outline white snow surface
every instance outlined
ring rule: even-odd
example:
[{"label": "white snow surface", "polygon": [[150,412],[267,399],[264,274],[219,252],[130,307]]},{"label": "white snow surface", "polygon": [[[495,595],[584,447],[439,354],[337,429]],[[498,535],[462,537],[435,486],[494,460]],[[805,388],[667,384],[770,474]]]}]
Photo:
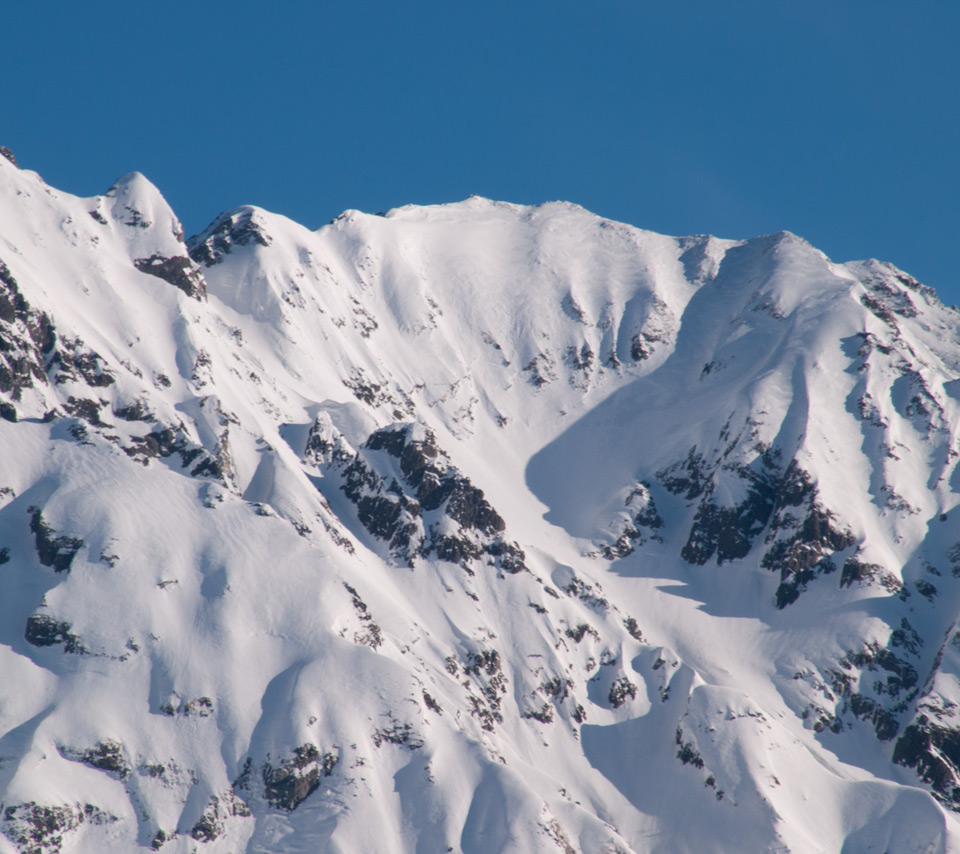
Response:
[{"label": "white snow surface", "polygon": [[[789,232],[745,241],[668,237],[606,220],[570,203],[521,206],[481,199],[370,215],[350,210],[316,232],[254,206],[226,212],[189,242],[159,191],[139,173],[124,176],[104,197],[76,199],[0,158],[0,704],[0,852],[252,852],[675,854],[679,852],[960,852],[960,632],[960,317],[909,276],[880,261],[837,264]],[[168,258],[205,284],[193,294],[155,272]]]}]

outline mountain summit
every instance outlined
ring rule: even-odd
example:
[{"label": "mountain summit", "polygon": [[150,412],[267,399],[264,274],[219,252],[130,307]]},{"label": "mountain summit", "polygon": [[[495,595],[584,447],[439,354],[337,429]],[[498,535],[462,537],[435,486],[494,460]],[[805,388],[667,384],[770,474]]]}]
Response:
[{"label": "mountain summit", "polygon": [[909,275],[877,260],[839,264],[789,232],[742,241],[656,235],[560,202],[528,207],[481,199],[370,215],[350,210],[316,232],[255,206],[226,211],[190,240],[158,190],[137,172],[86,200],[60,192],[0,157],[0,851],[21,854],[156,851],[172,854],[599,852],[948,852],[960,848],[960,316]]}]

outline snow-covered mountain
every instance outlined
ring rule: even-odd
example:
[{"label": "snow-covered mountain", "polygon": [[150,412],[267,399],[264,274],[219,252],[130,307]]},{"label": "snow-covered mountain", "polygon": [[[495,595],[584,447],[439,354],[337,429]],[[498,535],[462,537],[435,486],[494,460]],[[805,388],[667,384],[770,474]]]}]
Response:
[{"label": "snow-covered mountain", "polygon": [[189,241],[159,191],[140,174],[124,175],[103,197],[76,199],[0,158],[0,852],[387,853],[949,852],[960,846],[960,316],[907,274],[878,261],[837,264],[791,233],[740,241],[666,237],[602,219],[570,203],[523,207],[483,199],[369,215],[350,210],[316,232],[254,206],[226,212]]}]

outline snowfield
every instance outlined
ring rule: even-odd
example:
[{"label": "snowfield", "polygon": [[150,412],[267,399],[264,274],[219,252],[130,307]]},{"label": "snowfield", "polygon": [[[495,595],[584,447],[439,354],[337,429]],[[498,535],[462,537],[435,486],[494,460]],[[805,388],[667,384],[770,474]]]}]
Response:
[{"label": "snowfield", "polygon": [[528,207],[481,199],[370,215],[350,210],[316,232],[254,206],[227,211],[189,241],[160,192],[141,174],[124,175],[103,197],[76,199],[0,156],[0,852],[4,854],[309,852],[587,854],[960,852],[960,316],[909,275],[877,260],[838,264],[789,232],[742,241],[655,235],[560,202]]}]

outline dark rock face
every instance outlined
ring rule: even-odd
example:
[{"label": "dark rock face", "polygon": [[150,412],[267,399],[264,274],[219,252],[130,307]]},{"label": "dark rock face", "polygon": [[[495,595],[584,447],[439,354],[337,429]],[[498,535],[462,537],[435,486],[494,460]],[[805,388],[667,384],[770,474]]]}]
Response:
[{"label": "dark rock face", "polygon": [[69,571],[76,554],[84,544],[83,540],[79,538],[66,536],[57,536],[55,531],[44,521],[41,508],[32,507],[27,510],[31,513],[30,530],[34,533],[39,560],[45,566],[52,567],[55,572]]},{"label": "dark rock face", "polygon": [[592,636],[595,640],[599,640],[599,636],[595,629],[586,624],[582,623],[572,627],[567,628],[564,633],[568,637],[572,639],[576,643],[580,643],[586,635]]},{"label": "dark rock face", "polygon": [[635,334],[631,340],[630,347],[630,354],[633,361],[638,362],[643,361],[650,357],[652,351],[648,346],[640,334]]},{"label": "dark rock face", "polygon": [[80,339],[62,339],[59,346],[49,359],[47,367],[52,380],[58,385],[68,382],[83,382],[92,387],[101,388],[112,384],[116,381],[100,355],[86,347]]},{"label": "dark rock face", "polygon": [[350,595],[352,604],[363,627],[361,631],[354,633],[354,641],[359,644],[369,646],[375,650],[381,646],[383,641],[382,632],[370,613],[366,604],[360,597],[356,589],[344,581],[344,586]]},{"label": "dark rock face", "polygon": [[[793,678],[806,680],[823,699],[811,704],[803,715],[815,732],[830,731],[837,734],[862,722],[870,726],[879,742],[891,741],[900,733],[905,715],[914,709],[919,692],[918,667],[922,665],[921,652],[923,641],[908,619],[902,618],[898,629],[894,630],[884,644],[873,639],[841,656],[834,667],[828,668],[822,675],[805,672],[795,674]],[[900,751],[906,760],[901,763],[917,768],[922,775],[922,768],[934,761],[936,750],[927,758],[918,757],[911,745],[916,744],[916,733],[911,735],[909,726],[894,751]],[[924,701],[921,706],[929,709],[934,706]]]},{"label": "dark rock face", "polygon": [[556,361],[548,350],[546,353],[539,353],[522,369],[529,374],[528,382],[536,388],[541,388],[557,379],[556,368]]},{"label": "dark rock face", "polygon": [[882,567],[875,564],[862,562],[855,557],[850,557],[845,561],[840,582],[840,587],[847,587],[856,583],[861,584],[877,581],[890,592],[899,592],[903,586],[901,581]]},{"label": "dark rock face", "polygon": [[905,290],[893,286],[879,277],[868,278],[863,282],[868,289],[868,293],[863,294],[860,300],[862,304],[876,316],[889,325],[896,326],[896,317],[916,317],[917,311],[910,296]]},{"label": "dark rock face", "polygon": [[139,399],[126,406],[114,408],[113,413],[115,417],[128,421],[134,421],[153,422],[155,419],[148,406],[143,400]]},{"label": "dark rock face", "polygon": [[118,818],[89,803],[58,806],[46,806],[32,802],[4,806],[2,817],[2,834],[13,842],[23,854],[60,854],[65,835],[86,823],[97,825],[117,823]]},{"label": "dark rock face", "polygon": [[101,408],[101,402],[94,400],[70,396],[64,406],[65,411],[70,415],[82,420],[93,426],[100,427],[109,426],[100,418]]},{"label": "dark rock face", "polygon": [[612,683],[608,696],[608,701],[613,708],[618,708],[630,699],[634,699],[637,694],[637,687],[625,678],[621,678]]},{"label": "dark rock face", "polygon": [[471,715],[478,720],[482,729],[492,732],[496,724],[502,724],[504,720],[502,712],[502,698],[507,692],[507,676],[503,671],[499,652],[494,649],[480,649],[466,653],[461,659],[459,665],[454,657],[447,658],[447,670],[454,674],[462,664],[464,674],[470,677],[473,684],[465,683]]},{"label": "dark rock face", "polygon": [[664,522],[658,511],[648,483],[638,483],[625,498],[625,506],[631,514],[630,521],[625,525],[614,543],[603,546],[602,553],[607,560],[615,560],[633,553],[636,547],[643,544],[648,540],[662,543],[663,539],[660,533],[664,526]]},{"label": "dark rock face", "polygon": [[692,448],[684,460],[657,472],[657,477],[665,488],[673,494],[682,495],[689,501],[696,499],[711,489],[711,478],[717,464],[710,466],[702,454],[698,452],[696,448]]},{"label": "dark rock face", "polygon": [[[913,708],[913,715],[895,745],[892,758],[895,763],[914,769],[919,778],[930,787],[934,796],[953,811],[960,811],[960,723],[958,723],[956,703],[940,693],[942,686],[937,675],[946,653],[953,657],[960,648],[960,634],[953,626],[944,638],[920,693],[911,686],[916,685],[915,674],[898,667],[894,672],[894,684],[899,685],[904,679],[911,690],[900,705],[901,709]],[[890,645],[902,649],[904,656],[916,655],[923,642],[919,635],[905,618],[900,627],[891,637]]]},{"label": "dark rock face", "polygon": [[[320,786],[323,779],[331,776],[339,762],[338,753],[328,751],[322,753],[314,744],[305,744],[294,749],[292,757],[275,765],[265,761],[261,773],[264,797],[271,806],[289,812],[295,809]],[[249,789],[253,783],[252,764],[248,762],[243,774],[236,784],[236,788]]]},{"label": "dark rock face", "polygon": [[66,758],[74,761],[78,761],[92,768],[103,771],[116,779],[126,779],[131,773],[131,768],[124,756],[123,747],[119,742],[108,740],[97,743],[94,747],[84,750],[77,750],[65,747],[60,747],[60,753]]},{"label": "dark rock face", "polygon": [[236,816],[251,816],[250,808],[231,789],[219,796],[213,795],[205,807],[201,817],[190,830],[190,837],[199,842],[212,842],[223,834],[226,821],[230,818]]},{"label": "dark rock face", "polygon": [[684,734],[681,726],[678,725],[675,735],[675,742],[678,746],[677,757],[684,764],[690,764],[699,769],[703,769],[705,765],[704,760],[694,744],[695,743],[684,741]]},{"label": "dark rock face", "polygon": [[18,401],[22,398],[23,390],[46,382],[46,356],[52,352],[57,339],[53,324],[45,313],[34,310],[20,292],[18,283],[6,265],[0,260],[0,393],[9,394],[12,400]]},{"label": "dark rock face", "polygon": [[[115,377],[103,358],[79,339],[59,336],[51,320],[46,313],[33,309],[20,292],[18,284],[6,265],[0,260],[0,394],[7,394],[12,402],[0,401],[0,416],[7,420],[18,420],[21,414],[13,404],[22,400],[25,390],[49,384],[60,385],[66,384],[85,385],[91,389],[103,389],[115,383]],[[78,394],[69,396],[64,406],[68,413],[96,427],[106,426],[100,419],[101,402],[90,397]]]},{"label": "dark rock face", "polygon": [[71,627],[69,623],[57,620],[49,615],[35,614],[28,618],[24,634],[25,640],[33,646],[42,647],[63,644],[65,652],[81,654],[88,652],[78,637],[70,632]]},{"label": "dark rock face", "polygon": [[[750,550],[757,535],[762,532],[774,508],[778,483],[781,478],[777,454],[765,450],[749,465],[720,460],[711,468],[693,448],[681,470],[685,468],[687,476],[669,473],[665,484],[672,492],[685,492],[689,499],[705,495],[696,513],[688,540],[681,553],[682,557],[690,563],[702,565],[716,555],[718,563],[743,558]],[[748,497],[734,507],[721,506],[712,499],[714,474],[721,466],[725,471],[735,475],[744,481]]]},{"label": "dark rock face", "polygon": [[610,609],[610,603],[603,595],[599,583],[595,585],[584,581],[570,570],[569,580],[563,583],[561,588],[567,595],[578,599],[600,614],[606,614]]},{"label": "dark rock face", "polygon": [[199,454],[198,449],[188,447],[189,443],[182,431],[175,431],[169,427],[161,427],[142,437],[134,437],[132,446],[125,451],[128,455],[138,459],[158,457],[168,457],[175,453],[180,454],[183,467],[191,464]]},{"label": "dark rock face", "polygon": [[336,430],[328,420],[322,420],[318,418],[311,427],[306,443],[303,456],[305,460],[313,465],[320,466],[327,464],[342,466],[350,462],[354,457],[356,453]]},{"label": "dark rock face", "polygon": [[[890,740],[896,736],[900,727],[898,716],[903,713],[916,696],[918,675],[914,666],[890,648],[903,643],[902,630],[891,635],[890,647],[882,647],[875,642],[867,643],[857,652],[848,652],[840,661],[841,671],[832,672],[834,691],[849,704],[849,709],[855,717],[871,722],[880,741]],[[850,675],[859,669],[859,690],[853,689]],[[884,677],[870,683],[866,676],[869,672]],[[846,706],[841,704],[840,713],[846,712]],[[909,623],[904,622],[909,629]]]},{"label": "dark rock face", "polygon": [[413,439],[413,432],[408,426],[399,429],[388,428],[376,432],[369,437],[365,447],[372,451],[383,450],[398,460],[401,472],[407,485],[412,488],[423,512],[435,510],[447,501],[447,514],[462,525],[491,534],[504,530],[504,522],[483,498],[483,493],[454,471],[441,469],[437,464],[440,454],[433,434],[427,431],[425,439]]},{"label": "dark rock face", "polygon": [[312,768],[303,776],[296,776],[292,771],[275,769],[271,773],[265,772],[264,784],[266,788],[268,801],[275,807],[288,811],[292,811],[320,786],[320,771],[316,768]]},{"label": "dark rock face", "polygon": [[2,156],[15,166],[19,168],[17,161],[13,152],[8,148],[4,146],[0,146],[0,156]]},{"label": "dark rock face", "polygon": [[210,477],[225,483],[231,467],[225,445],[221,444],[217,454],[212,454],[188,438],[182,429],[174,430],[171,426],[161,425],[143,437],[132,437],[132,444],[124,449],[126,454],[146,465],[151,458],[168,458],[176,454],[179,458],[182,469],[190,467],[189,474],[193,477]]},{"label": "dark rock face", "polygon": [[[680,554],[689,563],[701,565],[716,557],[718,564],[746,557],[765,531],[761,566],[781,573],[781,583],[776,592],[776,606],[781,609],[796,601],[809,583],[819,575],[832,573],[836,568],[832,556],[854,545],[856,540],[852,533],[839,525],[834,514],[822,505],[815,481],[794,459],[783,467],[781,453],[758,442],[753,447],[757,454],[749,466],[727,459],[743,440],[752,441],[749,421],[738,436],[732,436],[727,424],[720,439],[728,443],[723,452],[711,461],[694,447],[685,459],[659,472],[657,476],[663,486],[671,492],[699,502],[688,539]],[[721,506],[713,498],[717,476],[740,478],[747,497],[735,506]],[[845,586],[862,577],[846,567],[841,584]],[[862,575],[867,580],[875,576],[883,582],[890,574],[882,574]]]},{"label": "dark rock face", "polygon": [[160,705],[158,709],[159,713],[168,716],[198,717],[203,718],[212,716],[214,712],[214,704],[211,698],[203,696],[184,702],[178,696],[174,696],[171,700]]},{"label": "dark rock face", "polygon": [[190,257],[198,264],[208,267],[219,263],[232,251],[234,246],[260,245],[265,247],[271,244],[272,240],[255,220],[253,210],[243,209],[238,211],[222,214],[202,233],[190,239],[188,243]]},{"label": "dark rock face", "polygon": [[178,256],[167,258],[156,254],[147,258],[137,259],[134,263],[138,270],[162,279],[173,285],[182,291],[188,296],[201,301],[206,296],[206,283],[202,273],[193,261],[188,256]]},{"label": "dark rock face", "polygon": [[780,572],[781,584],[776,593],[777,608],[783,608],[795,601],[810,581],[818,575],[831,573],[836,568],[830,556],[853,545],[855,540],[851,533],[838,527],[834,515],[820,504],[816,486],[811,477],[795,461],[791,461],[778,485],[767,540],[771,544],[761,562],[762,567]]},{"label": "dark rock face", "polygon": [[934,795],[942,802],[956,811],[960,806],[960,731],[935,724],[922,713],[913,724],[907,727],[895,746],[893,754],[893,762],[914,769],[920,778],[932,788]]},{"label": "dark rock face", "polygon": [[355,369],[349,378],[343,380],[344,386],[351,390],[357,399],[373,407],[384,406],[390,406],[395,419],[402,419],[405,415],[412,416],[417,409],[407,393],[398,387],[392,388],[386,383],[379,383],[372,380],[360,369]]},{"label": "dark rock face", "polygon": [[[449,466],[432,433],[409,424],[398,424],[376,431],[342,471],[344,493],[356,505],[359,520],[372,535],[387,542],[392,554],[412,566],[417,557],[435,557],[460,565],[469,571],[471,562],[484,558],[508,572],[517,572],[525,568],[523,551],[517,545],[503,539],[504,522],[476,487],[454,467]],[[450,527],[451,520],[456,526],[453,533]],[[313,440],[320,442],[319,433]]]},{"label": "dark rock face", "polygon": [[151,849],[155,851],[160,850],[165,843],[173,838],[176,834],[168,835],[164,830],[159,829],[151,842]]},{"label": "dark rock face", "polygon": [[394,722],[391,726],[376,729],[373,735],[373,742],[376,747],[380,747],[385,743],[403,747],[411,751],[421,749],[426,742],[415,732],[411,724]]}]

